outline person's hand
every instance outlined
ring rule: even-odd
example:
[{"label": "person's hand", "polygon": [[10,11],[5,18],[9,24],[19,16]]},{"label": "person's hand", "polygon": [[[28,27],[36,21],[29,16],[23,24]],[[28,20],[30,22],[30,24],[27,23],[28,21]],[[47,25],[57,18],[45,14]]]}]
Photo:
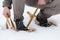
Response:
[{"label": "person's hand", "polygon": [[3,11],[3,15],[6,17],[10,18],[11,13],[10,15],[10,9],[8,7],[4,7]]},{"label": "person's hand", "polygon": [[38,6],[41,6],[46,4],[46,0],[38,0]]}]

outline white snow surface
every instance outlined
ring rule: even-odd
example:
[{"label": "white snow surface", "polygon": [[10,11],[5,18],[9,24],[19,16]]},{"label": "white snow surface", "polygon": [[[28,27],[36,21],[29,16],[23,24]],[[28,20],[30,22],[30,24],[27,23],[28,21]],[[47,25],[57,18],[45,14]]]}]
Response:
[{"label": "white snow surface", "polygon": [[[11,29],[7,29],[5,28],[6,18],[2,15],[3,13],[3,9],[2,4],[3,6],[2,1],[4,0],[0,0],[0,40],[60,40],[60,14],[56,15],[53,16],[48,19],[50,21],[56,24],[58,26],[53,26],[53,25],[49,27],[42,27],[35,24],[35,20],[32,21],[29,27],[30,28],[35,28],[37,30],[34,32],[29,32],[21,31],[17,32]],[[35,8],[27,6],[25,6],[24,15],[24,24],[27,25],[29,18],[28,13],[27,15],[27,11],[30,11],[32,14],[34,12]],[[14,18],[13,15],[14,17],[13,12],[13,7],[11,10],[11,18],[14,19]],[[38,9],[38,11],[37,14],[39,11]]]}]

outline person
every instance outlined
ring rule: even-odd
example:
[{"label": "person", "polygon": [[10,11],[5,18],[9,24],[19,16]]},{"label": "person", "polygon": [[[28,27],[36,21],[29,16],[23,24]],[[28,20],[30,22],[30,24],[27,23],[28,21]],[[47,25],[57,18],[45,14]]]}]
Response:
[{"label": "person", "polygon": [[[10,19],[10,14],[11,4],[13,4],[14,14],[14,20],[16,24],[16,28],[17,30],[21,30],[26,31],[24,30],[29,30],[23,23],[23,19],[24,19],[23,15],[24,9],[25,4],[30,6],[35,7],[38,5],[42,6],[39,8],[41,8],[41,12],[39,12],[36,18],[36,19],[40,24],[40,26],[44,26],[47,27],[48,25],[48,23],[47,18],[48,18],[52,15],[56,14],[58,12],[59,14],[60,10],[59,12],[60,8],[59,10],[60,5],[59,7],[60,3],[59,5],[60,1],[60,0],[56,1],[57,0],[48,0],[50,1],[46,0],[4,0],[3,3],[4,11],[3,9],[3,14],[6,18],[7,14]],[[55,11],[55,7],[57,10],[58,11]],[[58,3],[58,7],[57,5]],[[56,4],[56,2],[57,2],[57,3]],[[52,11],[52,12],[51,13],[51,11]],[[53,13],[53,11],[54,11],[54,12]],[[56,12],[56,13],[55,14],[55,12]]]},{"label": "person", "polygon": [[60,5],[60,0],[46,0],[46,4],[42,6],[40,11],[37,16],[36,19],[38,21],[40,26],[50,27],[52,24],[48,23],[48,20],[47,19],[52,16],[55,15],[60,14],[60,7],[59,9]]},{"label": "person", "polygon": [[[23,19],[24,19],[23,15],[25,3],[29,4],[28,3],[28,0],[5,0],[3,2],[3,9],[4,7],[3,12],[3,14],[6,18],[8,15],[9,19],[11,15],[9,14],[11,14],[10,11],[11,7],[12,9],[11,4],[13,4],[14,14],[14,20],[16,24],[16,28],[17,30],[21,30],[25,31],[26,30],[30,30],[26,27],[25,26],[23,23]],[[31,4],[31,1],[32,1],[32,4],[35,4],[31,6],[34,6],[36,4],[37,6],[39,3],[40,1],[42,6],[42,4],[45,4],[44,0],[43,1],[31,0],[29,0]],[[34,3],[35,1],[36,3]]]}]

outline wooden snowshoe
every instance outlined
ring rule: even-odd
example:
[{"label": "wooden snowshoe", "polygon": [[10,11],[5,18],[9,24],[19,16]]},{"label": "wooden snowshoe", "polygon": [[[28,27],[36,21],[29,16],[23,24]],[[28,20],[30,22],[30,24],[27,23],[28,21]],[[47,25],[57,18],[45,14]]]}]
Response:
[{"label": "wooden snowshoe", "polygon": [[39,5],[34,12],[33,14],[29,12],[27,12],[30,17],[30,19],[27,25],[27,29],[28,27],[32,21],[35,16],[36,18],[36,12],[38,11],[39,7]]},{"label": "wooden snowshoe", "polygon": [[9,29],[9,25],[12,26],[11,29],[15,30],[15,27],[11,19],[10,18],[6,18],[6,29]]},{"label": "wooden snowshoe", "polygon": [[51,22],[48,22],[48,25],[51,26],[52,25],[57,26],[57,25]]},{"label": "wooden snowshoe", "polygon": [[24,31],[28,32],[33,32],[37,30],[35,29],[29,29]]},{"label": "wooden snowshoe", "polygon": [[[57,25],[51,22],[48,22],[48,27],[52,25],[56,26]],[[40,23],[35,19],[35,24],[39,25],[40,27]]]},{"label": "wooden snowshoe", "polygon": [[12,29],[18,32],[21,31],[32,32],[36,31],[34,30],[36,29],[32,29],[24,30],[17,30],[14,25],[11,19],[9,21],[9,18],[5,18],[7,19],[6,22],[6,29],[9,29],[9,26],[7,25],[12,25],[11,29]]},{"label": "wooden snowshoe", "polygon": [[18,32],[21,31],[32,32],[36,31],[36,29],[30,29],[26,30],[14,30]]}]

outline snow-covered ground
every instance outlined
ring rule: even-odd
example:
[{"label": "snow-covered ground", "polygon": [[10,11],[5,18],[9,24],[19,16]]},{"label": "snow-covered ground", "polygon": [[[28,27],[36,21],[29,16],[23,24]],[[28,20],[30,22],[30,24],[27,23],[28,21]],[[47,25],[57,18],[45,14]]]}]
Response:
[{"label": "snow-covered ground", "polygon": [[[49,21],[53,22],[58,26],[53,26],[53,25],[50,27],[44,28],[46,27],[41,27],[35,24],[34,19],[32,22],[29,27],[30,28],[35,28],[37,30],[34,32],[27,32],[23,31],[17,32],[13,30],[10,29],[6,30],[5,25],[6,20],[4,16],[1,14],[3,13],[2,2],[4,0],[0,0],[0,40],[60,40],[60,18],[59,20],[60,16],[60,15],[52,16],[53,17],[49,18]],[[29,16],[27,15],[27,11],[29,11],[33,13],[35,9],[31,7],[25,6],[24,16],[25,20],[24,18],[24,23],[26,26],[29,19]],[[13,10],[12,8],[11,13],[12,14],[11,18],[13,18]]]}]

